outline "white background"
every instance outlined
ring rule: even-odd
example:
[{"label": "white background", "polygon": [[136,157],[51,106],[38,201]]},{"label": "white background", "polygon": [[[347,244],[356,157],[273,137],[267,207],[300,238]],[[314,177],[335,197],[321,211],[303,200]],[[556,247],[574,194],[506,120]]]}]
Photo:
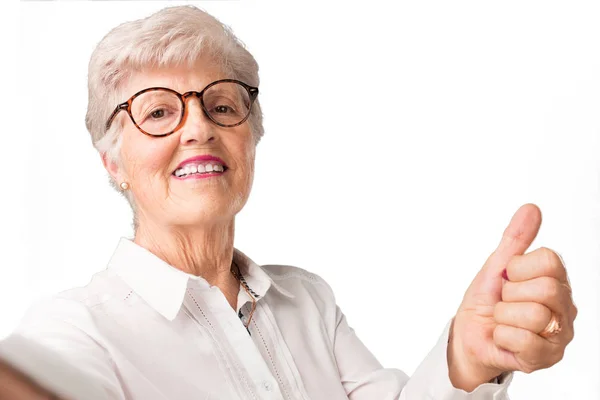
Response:
[{"label": "white background", "polygon": [[[260,97],[265,114],[266,135],[258,147],[255,183],[250,201],[238,218],[236,246],[258,262],[292,264],[318,273],[332,285],[351,325],[384,365],[412,372],[433,345],[460,303],[462,294],[497,243],[512,214],[522,204],[533,201],[542,208],[544,223],[532,249],[545,245],[558,251],[566,261],[580,314],[576,322],[576,336],[559,365],[529,375],[517,374],[510,390],[512,399],[597,399],[600,394],[600,267],[600,8],[597,2],[497,1],[417,1],[399,4],[302,2],[195,2],[232,28],[258,60],[261,70]],[[16,84],[10,116],[3,119],[2,249],[5,261],[0,265],[0,337],[9,334],[27,307],[38,297],[87,283],[93,273],[104,268],[120,236],[131,236],[130,212],[124,199],[112,190],[85,128],[87,62],[96,43],[117,23],[144,17],[166,5],[194,2],[83,2],[21,2],[16,56],[5,62],[17,72],[4,75],[5,84]]]}]

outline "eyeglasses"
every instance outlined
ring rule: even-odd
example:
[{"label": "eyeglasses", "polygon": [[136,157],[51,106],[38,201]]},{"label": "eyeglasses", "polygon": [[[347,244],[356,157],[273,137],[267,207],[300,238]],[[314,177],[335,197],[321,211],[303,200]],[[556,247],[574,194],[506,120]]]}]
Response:
[{"label": "eyeglasses", "polygon": [[152,136],[158,137],[170,135],[181,127],[185,113],[186,101],[191,95],[199,98],[203,112],[214,123],[223,127],[235,127],[246,121],[250,115],[252,105],[258,96],[258,88],[250,86],[240,81],[232,79],[224,79],[210,83],[201,92],[191,91],[181,94],[174,90],[162,87],[156,87],[148,88],[138,92],[125,102],[117,106],[106,123],[106,130],[108,130],[117,114],[122,110],[126,110],[135,126],[143,133]]}]

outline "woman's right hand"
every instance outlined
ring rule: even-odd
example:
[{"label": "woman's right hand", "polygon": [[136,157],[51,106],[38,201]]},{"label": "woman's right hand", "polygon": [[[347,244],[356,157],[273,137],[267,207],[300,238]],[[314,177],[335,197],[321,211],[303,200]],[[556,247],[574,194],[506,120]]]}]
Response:
[{"label": "woman's right hand", "polygon": [[0,359],[0,400],[60,400],[58,396],[54,395],[41,387],[25,375]]}]

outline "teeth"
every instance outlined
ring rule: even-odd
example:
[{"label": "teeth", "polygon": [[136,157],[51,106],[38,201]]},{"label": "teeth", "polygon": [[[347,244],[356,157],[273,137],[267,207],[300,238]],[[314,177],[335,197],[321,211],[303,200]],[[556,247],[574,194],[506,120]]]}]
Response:
[{"label": "teeth", "polygon": [[209,164],[202,165],[204,164],[196,165],[188,165],[175,171],[175,176],[180,177],[187,175],[198,173],[223,172],[225,168],[219,164]]}]

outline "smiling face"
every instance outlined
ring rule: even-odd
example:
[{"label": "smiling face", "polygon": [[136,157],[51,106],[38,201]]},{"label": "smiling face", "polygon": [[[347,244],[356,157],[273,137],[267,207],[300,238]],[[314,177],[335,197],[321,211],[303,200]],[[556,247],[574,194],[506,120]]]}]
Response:
[{"label": "smiling face", "polygon": [[[221,127],[211,121],[203,112],[198,97],[190,96],[186,102],[186,114],[182,125],[171,136],[155,137],[142,133],[127,116],[121,133],[120,166],[105,161],[106,168],[118,183],[128,181],[132,193],[140,226],[148,222],[161,227],[211,225],[229,221],[240,211],[246,202],[252,185],[254,171],[255,141],[247,121],[236,127]],[[148,87],[166,87],[182,93],[189,91],[200,91],[212,82],[227,78],[214,64],[206,60],[199,60],[193,68],[184,67],[149,69],[134,73],[123,90],[125,99]],[[160,110],[151,114],[152,118],[164,118],[164,112]]]}]

